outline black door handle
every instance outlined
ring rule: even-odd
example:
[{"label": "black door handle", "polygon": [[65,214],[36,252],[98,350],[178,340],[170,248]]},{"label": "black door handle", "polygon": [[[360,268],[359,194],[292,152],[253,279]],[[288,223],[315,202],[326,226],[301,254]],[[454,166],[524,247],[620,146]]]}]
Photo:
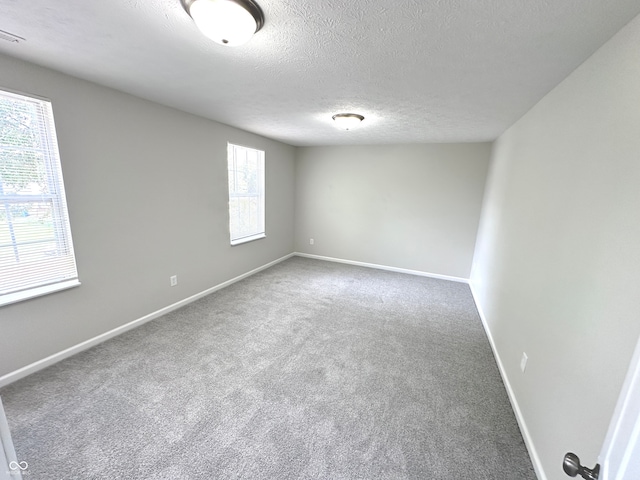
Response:
[{"label": "black door handle", "polygon": [[576,477],[578,474],[587,480],[598,480],[599,476],[600,465],[598,464],[592,469],[580,465],[580,459],[573,453],[567,453],[564,458],[563,467],[564,472],[571,477]]}]

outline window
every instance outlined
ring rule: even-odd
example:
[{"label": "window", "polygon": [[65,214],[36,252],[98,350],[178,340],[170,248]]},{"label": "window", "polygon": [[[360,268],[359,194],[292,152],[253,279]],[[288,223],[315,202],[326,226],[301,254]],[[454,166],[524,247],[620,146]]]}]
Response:
[{"label": "window", "polygon": [[70,287],[79,285],[68,217],[52,109],[50,101],[0,90],[0,306]]},{"label": "window", "polygon": [[263,151],[231,144],[228,144],[229,203],[230,225],[230,238],[232,246],[265,237],[265,155]]}]

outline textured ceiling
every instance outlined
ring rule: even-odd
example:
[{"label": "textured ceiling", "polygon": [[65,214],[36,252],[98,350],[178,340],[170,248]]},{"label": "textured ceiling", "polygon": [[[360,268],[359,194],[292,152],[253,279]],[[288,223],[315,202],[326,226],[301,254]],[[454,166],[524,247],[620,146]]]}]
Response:
[{"label": "textured ceiling", "polygon": [[[223,47],[202,36],[178,0],[0,0],[0,29],[27,39],[19,44],[0,40],[0,52],[294,145],[360,144],[491,141],[497,137],[640,11],[639,0],[375,0],[258,0],[267,20],[265,26],[243,47]],[[346,111],[360,113],[367,117],[359,129],[346,132],[332,126],[332,114]]]}]

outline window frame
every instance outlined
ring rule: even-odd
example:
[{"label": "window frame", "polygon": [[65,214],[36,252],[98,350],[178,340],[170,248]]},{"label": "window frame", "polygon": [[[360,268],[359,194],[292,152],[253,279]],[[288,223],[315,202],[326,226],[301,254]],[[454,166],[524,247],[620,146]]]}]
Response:
[{"label": "window frame", "polygon": [[[11,248],[16,259],[16,266],[20,263],[19,247],[30,244],[42,243],[46,240],[18,241],[13,233],[16,223],[9,206],[13,204],[51,204],[51,228],[57,252],[63,252],[58,256],[63,259],[64,267],[53,268],[45,266],[57,263],[41,258],[33,261],[33,265],[24,270],[34,279],[19,286],[4,283],[0,285],[0,307],[22,301],[75,287],[80,285],[77,268],[77,262],[73,245],[60,157],[52,103],[50,99],[40,96],[10,89],[0,86],[0,97],[36,104],[38,124],[30,127],[30,131],[38,136],[42,147],[34,150],[42,154],[44,171],[44,180],[47,184],[48,193],[25,194],[4,192],[4,188],[0,187],[0,209],[6,212],[7,219],[6,223],[11,242],[2,246]],[[0,145],[0,149],[27,151],[31,148],[4,143]],[[11,264],[0,261],[0,268],[11,268]],[[60,275],[49,275],[53,271]],[[28,275],[21,273],[22,278]]]},{"label": "window frame", "polygon": [[[266,237],[266,153],[264,150],[228,142],[227,145],[227,157],[228,191],[229,237],[231,246],[235,246],[261,239]],[[249,234],[240,236],[234,236],[234,229],[233,200],[239,198],[256,198],[258,203],[257,222],[256,229]],[[258,156],[257,186],[258,192],[238,192],[237,163],[237,150],[255,152]],[[232,191],[232,179],[236,186]]]}]

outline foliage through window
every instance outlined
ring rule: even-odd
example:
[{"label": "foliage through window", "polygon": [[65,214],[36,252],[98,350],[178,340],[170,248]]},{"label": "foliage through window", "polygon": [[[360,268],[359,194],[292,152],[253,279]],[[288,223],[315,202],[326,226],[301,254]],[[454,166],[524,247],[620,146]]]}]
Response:
[{"label": "foliage through window", "polygon": [[228,144],[229,203],[230,225],[230,239],[232,245],[246,242],[265,237],[265,156],[263,151],[231,144]]},{"label": "foliage through window", "polygon": [[68,217],[52,109],[50,101],[0,90],[0,306],[5,304],[79,285]]}]

